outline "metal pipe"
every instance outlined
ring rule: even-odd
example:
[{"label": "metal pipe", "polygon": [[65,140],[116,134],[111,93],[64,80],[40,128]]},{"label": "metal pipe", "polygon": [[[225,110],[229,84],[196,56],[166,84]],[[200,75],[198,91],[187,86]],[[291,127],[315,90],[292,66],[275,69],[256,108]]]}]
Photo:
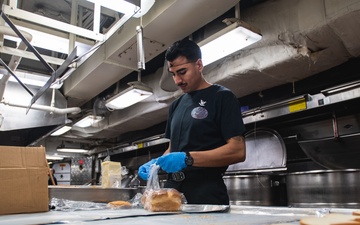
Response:
[{"label": "metal pipe", "polygon": [[137,36],[137,48],[138,66],[138,70],[145,70],[145,57],[143,41],[143,28],[141,26],[137,26],[136,28]]},{"label": "metal pipe", "polygon": [[[33,104],[30,108],[32,109],[44,111],[51,112],[57,114],[66,114],[70,113],[72,114],[76,114],[81,112],[81,110],[79,107],[75,107],[62,109],[54,107],[41,105],[35,104]],[[11,106],[16,107],[24,108],[28,108],[29,106],[24,104],[14,103],[10,102],[6,100],[2,100],[0,103]]]}]

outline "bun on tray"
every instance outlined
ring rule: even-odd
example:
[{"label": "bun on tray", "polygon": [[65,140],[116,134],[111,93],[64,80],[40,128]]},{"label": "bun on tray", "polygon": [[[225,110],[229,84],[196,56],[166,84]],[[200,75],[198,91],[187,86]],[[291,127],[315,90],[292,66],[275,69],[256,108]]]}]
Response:
[{"label": "bun on tray", "polygon": [[107,203],[112,207],[131,207],[131,203],[126,201],[114,201]]},{"label": "bun on tray", "polygon": [[174,189],[160,189],[156,190],[146,190],[143,195],[141,201],[144,206],[145,209],[150,211],[159,212],[167,212],[176,211],[180,210],[180,209],[182,202],[182,194],[176,190]]}]

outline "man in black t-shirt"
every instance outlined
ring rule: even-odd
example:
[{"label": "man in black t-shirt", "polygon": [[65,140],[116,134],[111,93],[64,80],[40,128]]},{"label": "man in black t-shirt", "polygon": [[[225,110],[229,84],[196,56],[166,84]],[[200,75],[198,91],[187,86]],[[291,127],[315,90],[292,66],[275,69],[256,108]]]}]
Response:
[{"label": "man in black t-shirt", "polygon": [[152,160],[139,168],[139,176],[146,180],[149,174],[150,166],[155,163],[168,173],[168,178],[164,188],[174,188],[184,194],[188,204],[229,204],[229,200],[226,187],[222,178],[223,174],[229,165],[244,161],[246,155],[244,135],[245,129],[242,119],[240,104],[234,94],[228,89],[222,86],[210,83],[205,80],[202,72],[203,68],[201,57],[201,51],[198,45],[192,41],[185,39],[174,43],[167,51],[165,56],[170,73],[173,77],[175,84],[185,93],[170,105],[165,135],[171,141],[168,148],[161,157]]},{"label": "man in black t-shirt", "polygon": [[[55,176],[54,177],[55,171],[55,170],[51,168],[50,171],[51,171],[54,182],[54,185],[57,185],[57,180]],[[50,175],[49,173],[48,176],[48,185],[53,185]]]}]

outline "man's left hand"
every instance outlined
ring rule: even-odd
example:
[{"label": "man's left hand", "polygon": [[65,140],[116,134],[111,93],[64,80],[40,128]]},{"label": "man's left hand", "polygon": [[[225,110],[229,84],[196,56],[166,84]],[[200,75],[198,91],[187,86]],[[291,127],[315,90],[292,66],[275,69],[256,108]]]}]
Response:
[{"label": "man's left hand", "polygon": [[166,172],[169,173],[174,173],[179,171],[186,167],[185,160],[186,156],[185,152],[173,152],[162,156],[158,158],[156,163]]}]

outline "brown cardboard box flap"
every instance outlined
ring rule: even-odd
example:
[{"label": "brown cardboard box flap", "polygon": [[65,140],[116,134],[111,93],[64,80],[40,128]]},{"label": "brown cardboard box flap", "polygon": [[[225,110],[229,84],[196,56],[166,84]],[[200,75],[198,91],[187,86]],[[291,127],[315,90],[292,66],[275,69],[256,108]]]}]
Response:
[{"label": "brown cardboard box flap", "polygon": [[48,211],[48,189],[47,182],[48,178],[47,173],[47,167],[45,157],[45,149],[42,147],[14,147],[0,146],[0,179],[2,183],[0,187],[0,214],[4,214],[23,213]]}]

